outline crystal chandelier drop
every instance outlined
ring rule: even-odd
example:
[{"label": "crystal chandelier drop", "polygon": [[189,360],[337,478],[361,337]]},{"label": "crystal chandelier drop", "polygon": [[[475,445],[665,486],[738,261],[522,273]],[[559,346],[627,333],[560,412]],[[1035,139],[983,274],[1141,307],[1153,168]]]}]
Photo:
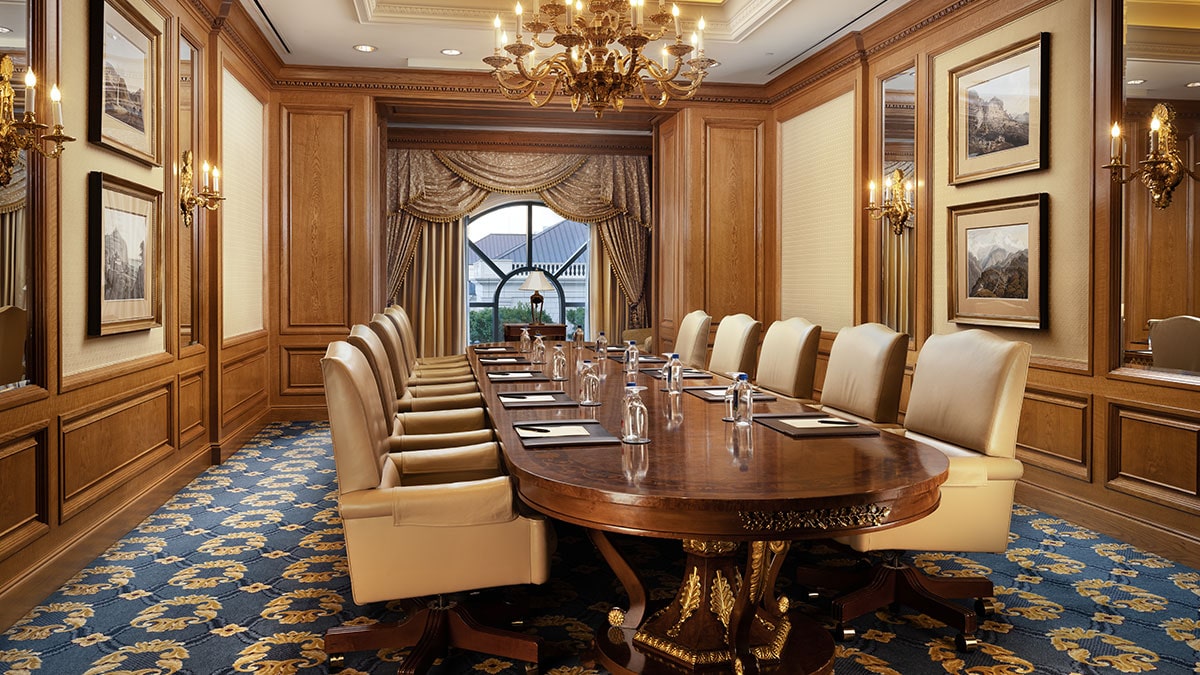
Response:
[{"label": "crystal chandelier drop", "polygon": [[[559,93],[570,96],[573,111],[586,104],[599,119],[609,107],[621,112],[625,99],[640,96],[651,106],[662,109],[671,98],[687,99],[693,96],[710,69],[720,64],[704,55],[703,39],[704,19],[700,19],[689,43],[684,41],[680,26],[679,9],[674,3],[669,13],[661,0],[654,14],[646,16],[645,0],[556,0],[541,5],[530,22],[525,20],[520,2],[515,9],[517,32],[515,42],[509,44],[498,15],[494,21],[495,47],[493,55],[484,59],[499,82],[502,94],[510,100],[526,99],[535,107],[543,107]],[[663,47],[660,61],[646,54],[646,46],[672,34],[675,39]],[[561,50],[541,58],[537,48]]]}]

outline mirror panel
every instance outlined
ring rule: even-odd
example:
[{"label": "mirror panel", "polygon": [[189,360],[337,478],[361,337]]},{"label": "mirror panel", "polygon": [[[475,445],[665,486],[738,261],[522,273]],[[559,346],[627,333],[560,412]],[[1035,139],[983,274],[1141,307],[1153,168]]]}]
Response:
[{"label": "mirror panel", "polygon": [[[1148,189],[1136,178],[1123,189],[1122,349],[1124,366],[1154,369],[1154,355],[1150,338],[1151,326],[1163,319],[1180,315],[1200,316],[1200,184],[1186,178],[1174,191],[1170,206],[1164,209],[1153,207]],[[1199,159],[1196,152],[1200,144],[1200,4],[1190,13],[1187,7],[1164,8],[1164,3],[1144,0],[1125,0],[1125,54],[1123,131],[1125,162],[1135,168],[1149,151],[1151,111],[1157,103],[1168,102],[1176,111],[1177,146],[1185,166],[1194,167]]]},{"label": "mirror panel", "polygon": [[[182,217],[180,223],[178,259],[179,325],[181,347],[198,344],[201,336],[199,305],[200,297],[200,269],[201,235],[204,217],[193,217],[191,227],[184,226]],[[187,151],[197,152],[199,133],[196,110],[198,96],[197,69],[199,50],[181,34],[179,41],[178,75],[178,146],[179,158]]]},{"label": "mirror panel", "polygon": [[[0,187],[0,391],[17,388],[31,383],[30,366],[32,325],[34,268],[32,233],[28,200],[27,153],[21,151],[10,183]],[[29,58],[27,43],[29,20],[27,2],[0,2],[0,52],[11,57],[15,65],[12,83],[15,91],[14,112],[17,119],[23,114],[24,90],[24,75],[28,68]]]},{"label": "mirror panel", "polygon": [[[900,234],[894,233],[891,224],[884,219],[877,221],[880,228],[882,280],[881,299],[881,322],[899,332],[914,336],[915,306],[915,236],[912,227],[905,227]],[[877,184],[882,185],[897,169],[904,173],[906,181],[915,181],[915,123],[916,119],[915,90],[916,75],[915,66],[887,78],[882,83],[883,119],[882,132],[882,178]],[[908,224],[915,225],[915,210]],[[914,189],[912,198],[915,206],[916,193]]]}]

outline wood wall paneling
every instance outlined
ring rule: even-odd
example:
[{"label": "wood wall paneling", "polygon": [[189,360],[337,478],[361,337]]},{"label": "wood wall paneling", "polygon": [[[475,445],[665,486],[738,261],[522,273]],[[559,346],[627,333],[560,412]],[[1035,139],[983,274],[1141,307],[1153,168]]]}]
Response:
[{"label": "wood wall paneling", "polygon": [[280,333],[291,333],[306,329],[349,328],[350,275],[348,231],[349,189],[348,183],[349,110],[323,111],[294,110],[285,106],[283,110],[284,123],[287,129],[285,206],[282,241],[284,247],[280,289],[285,313],[281,320]]},{"label": "wood wall paneling", "polygon": [[323,376],[320,362],[326,350],[325,346],[308,347],[294,346],[282,346],[281,351],[281,362],[280,366],[282,375],[281,392],[286,395],[300,394],[321,395],[323,391]]},{"label": "wood wall paneling", "polygon": [[1110,447],[1108,482],[1110,488],[1200,515],[1200,415],[1194,411],[1173,410],[1126,401],[1109,401]]},{"label": "wood wall paneling", "polygon": [[174,415],[171,383],[145,389],[131,397],[90,406],[61,415],[59,436],[60,466],[59,493],[61,518],[64,523],[98,500],[134,478],[160,475],[164,470],[153,466],[170,456],[172,449]]},{"label": "wood wall paneling", "polygon": [[1018,458],[1024,462],[1080,480],[1091,480],[1091,397],[1057,389],[1027,385],[1018,432]]},{"label": "wood wall paneling", "polygon": [[188,448],[192,444],[204,438],[206,429],[204,424],[206,393],[205,389],[206,371],[199,369],[179,376],[179,447]]},{"label": "wood wall paneling", "polygon": [[709,247],[705,262],[706,309],[713,317],[714,326],[723,316],[739,313],[760,317],[758,298],[758,248],[761,223],[762,123],[757,121],[708,119],[706,123],[706,160],[707,230],[705,234]]},{"label": "wood wall paneling", "polygon": [[229,428],[248,416],[265,409],[266,397],[267,367],[266,346],[263,345],[223,364],[221,369],[220,384],[222,392],[221,419],[223,428]]},{"label": "wood wall paneling", "polygon": [[0,561],[27,546],[31,542],[49,532],[47,468],[47,451],[43,429],[0,445]]}]

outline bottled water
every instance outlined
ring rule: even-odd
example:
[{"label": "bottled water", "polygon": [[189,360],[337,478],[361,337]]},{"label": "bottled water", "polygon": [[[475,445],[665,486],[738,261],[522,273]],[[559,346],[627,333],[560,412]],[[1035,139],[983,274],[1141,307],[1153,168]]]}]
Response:
[{"label": "bottled water", "polygon": [[575,363],[575,369],[577,372],[582,369],[584,338],[584,333],[582,327],[577,326],[573,334],[572,343],[572,356]]},{"label": "bottled water", "polygon": [[677,353],[669,353],[667,362],[662,369],[662,376],[664,383],[664,389],[668,392],[674,394],[681,394],[683,390],[683,366]]},{"label": "bottled water", "polygon": [[650,442],[647,436],[648,430],[648,413],[645,405],[641,398],[640,393],[645,387],[637,386],[635,382],[628,382],[625,389],[626,393],[624,399],[621,431],[623,441],[627,443],[641,443]]},{"label": "bottled water", "polygon": [[528,327],[521,328],[521,333],[519,339],[519,349],[521,353],[529,353],[531,349],[531,340]]},{"label": "bottled water", "polygon": [[635,340],[629,340],[628,345],[624,352],[624,370],[627,382],[637,377],[638,371],[639,351]]},{"label": "bottled water", "polygon": [[541,364],[545,363],[546,357],[546,347],[543,338],[541,334],[537,334],[534,339],[532,349],[531,363],[536,364]]},{"label": "bottled water", "polygon": [[590,406],[600,406],[599,395],[600,379],[596,372],[591,360],[584,360],[580,377],[580,393],[579,397],[581,405]]},{"label": "bottled water", "polygon": [[557,344],[554,348],[551,362],[552,372],[551,376],[553,380],[560,381],[567,379],[567,358],[564,352],[561,344]]},{"label": "bottled water", "polygon": [[609,343],[604,331],[599,331],[598,335],[595,342],[595,350],[599,357],[603,358],[607,356],[607,350]]},{"label": "bottled water", "polygon": [[736,411],[734,415],[734,423],[740,426],[747,426],[751,424],[753,416],[752,411],[752,407],[754,391],[749,381],[747,373],[739,373],[736,383]]},{"label": "bottled water", "polygon": [[733,372],[729,375],[734,379],[726,389],[724,396],[725,408],[726,412],[723,420],[729,422],[735,421],[740,408],[740,401],[738,395],[738,377],[744,374],[740,372]]}]

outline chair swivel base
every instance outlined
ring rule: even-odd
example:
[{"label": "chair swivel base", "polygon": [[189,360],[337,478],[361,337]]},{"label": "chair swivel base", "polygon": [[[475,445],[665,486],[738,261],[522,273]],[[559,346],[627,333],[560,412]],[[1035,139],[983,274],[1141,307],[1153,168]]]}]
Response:
[{"label": "chair swivel base", "polygon": [[[826,588],[844,593],[831,601],[830,614],[835,621],[834,636],[840,640],[853,638],[855,630],[847,625],[849,621],[880,608],[898,603],[911,607],[959,631],[955,638],[956,648],[964,652],[974,651],[978,644],[975,634],[978,628],[978,617],[992,613],[994,606],[993,583],[985,577],[932,577],[901,561],[897,552],[865,573],[859,573],[813,567],[800,567],[795,577],[798,584],[811,588]],[[950,599],[975,599],[975,608],[969,609]]]},{"label": "chair swivel base", "polygon": [[339,670],[344,660],[342,653],[386,648],[413,647],[398,668],[399,675],[415,675],[426,672],[436,659],[444,657],[449,647],[520,660],[527,663],[527,675],[536,675],[542,638],[512,631],[485,626],[476,621],[463,606],[453,601],[446,603],[433,600],[403,621],[363,626],[343,626],[330,629],[325,634],[324,643],[331,671]]}]

